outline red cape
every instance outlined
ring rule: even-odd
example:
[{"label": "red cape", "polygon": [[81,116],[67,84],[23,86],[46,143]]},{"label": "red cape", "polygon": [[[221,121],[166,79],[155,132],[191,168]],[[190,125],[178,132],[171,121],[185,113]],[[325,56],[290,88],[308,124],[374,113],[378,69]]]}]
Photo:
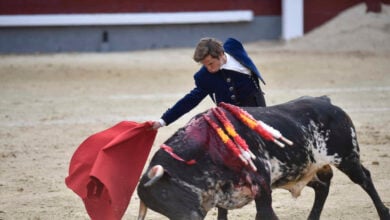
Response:
[{"label": "red cape", "polygon": [[157,133],[156,130],[151,129],[153,123],[147,122],[139,124],[135,122],[123,121],[108,129],[95,134],[87,138],[78,148],[75,152],[70,162],[69,175],[65,180],[67,186],[83,199],[87,211],[92,220],[112,220],[121,219],[127,208],[133,193],[137,185]]}]

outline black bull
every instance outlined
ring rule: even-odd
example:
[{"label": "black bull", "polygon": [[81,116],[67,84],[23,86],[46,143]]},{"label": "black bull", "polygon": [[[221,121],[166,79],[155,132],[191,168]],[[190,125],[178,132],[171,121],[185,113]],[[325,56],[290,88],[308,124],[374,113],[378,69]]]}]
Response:
[{"label": "black bull", "polygon": [[[256,155],[254,163],[257,168],[256,172],[241,164],[237,158],[231,156],[219,138],[202,116],[207,113],[213,120],[217,121],[209,111],[196,116],[184,127],[180,129],[165,142],[184,162],[174,157],[163,149],[158,150],[151,160],[148,170],[142,177],[138,189],[138,194],[141,200],[140,214],[139,219],[143,219],[146,213],[146,207],[162,214],[173,220],[193,220],[204,219],[208,211],[214,207],[219,207],[218,219],[227,219],[227,210],[242,207],[254,199],[256,206],[256,219],[277,219],[271,204],[272,200],[272,188],[283,188],[289,190],[294,197],[299,196],[302,189],[307,185],[315,190],[315,198],[313,206],[308,219],[319,219],[326,199],[328,195],[332,174],[331,164],[347,175],[354,183],[358,184],[366,191],[373,201],[379,215],[380,219],[390,219],[389,209],[382,202],[374,186],[369,172],[360,162],[359,149],[355,129],[350,118],[343,110],[331,104],[327,97],[312,98],[307,96],[283,104],[264,108],[248,107],[243,108],[257,120],[261,120],[279,131],[295,144],[282,148],[270,141],[266,141],[232,115],[226,112],[227,117],[231,121],[239,135],[244,138],[252,152]],[[191,160],[197,160],[194,164],[184,163]],[[154,177],[157,171],[159,176],[157,181]],[[150,178],[155,180],[151,185]]]}]

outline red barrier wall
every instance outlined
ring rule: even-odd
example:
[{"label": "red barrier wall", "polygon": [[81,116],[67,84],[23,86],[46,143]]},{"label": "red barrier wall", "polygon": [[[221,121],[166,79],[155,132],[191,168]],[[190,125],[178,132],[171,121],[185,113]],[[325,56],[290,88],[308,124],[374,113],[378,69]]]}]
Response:
[{"label": "red barrier wall", "polygon": [[191,1],[175,0],[91,0],[0,0],[0,14],[46,14],[69,13],[105,13],[148,12],[158,12],[197,11],[220,10],[253,10],[256,15],[281,15],[281,0],[216,0],[212,1],[206,0]]},{"label": "red barrier wall", "polygon": [[[212,1],[206,0],[191,1],[175,0],[43,0],[0,0],[0,15],[37,14],[56,14],[63,13],[67,14],[78,13],[117,13],[148,12],[207,11],[230,10],[252,10],[256,16],[267,15],[272,15],[281,16],[281,0],[216,0]],[[334,0],[330,1],[318,0],[304,0],[304,31],[305,33],[326,22],[344,10],[359,3],[363,2],[363,0]],[[380,2],[390,4],[390,0],[364,0],[368,7],[368,11],[380,12]]]}]

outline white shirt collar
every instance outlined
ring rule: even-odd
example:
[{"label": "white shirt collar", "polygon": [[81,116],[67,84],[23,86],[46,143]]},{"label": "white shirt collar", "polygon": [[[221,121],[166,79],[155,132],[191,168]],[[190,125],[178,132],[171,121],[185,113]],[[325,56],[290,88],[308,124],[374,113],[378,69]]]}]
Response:
[{"label": "white shirt collar", "polygon": [[251,71],[240,63],[233,57],[227,53],[225,52],[226,59],[226,63],[222,65],[221,65],[220,69],[226,69],[231,70],[245,74],[251,75]]}]

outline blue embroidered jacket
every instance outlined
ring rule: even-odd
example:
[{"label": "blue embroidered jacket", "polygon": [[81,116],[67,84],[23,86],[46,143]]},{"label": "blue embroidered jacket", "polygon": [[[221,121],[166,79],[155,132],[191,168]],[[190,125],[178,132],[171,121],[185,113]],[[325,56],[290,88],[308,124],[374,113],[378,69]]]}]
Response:
[{"label": "blue embroidered jacket", "polygon": [[195,87],[172,107],[165,112],[161,118],[165,121],[167,125],[173,122],[183,115],[191,110],[196,106],[208,95],[212,98],[215,103],[224,102],[240,106],[240,101],[245,99],[249,95],[256,91],[261,91],[258,79],[265,83],[258,70],[244,49],[242,44],[237,40],[229,37],[223,45],[225,52],[231,55],[239,62],[246,67],[252,72],[251,76],[246,74],[224,69],[220,70],[216,73],[210,73],[204,66],[194,75]]}]

